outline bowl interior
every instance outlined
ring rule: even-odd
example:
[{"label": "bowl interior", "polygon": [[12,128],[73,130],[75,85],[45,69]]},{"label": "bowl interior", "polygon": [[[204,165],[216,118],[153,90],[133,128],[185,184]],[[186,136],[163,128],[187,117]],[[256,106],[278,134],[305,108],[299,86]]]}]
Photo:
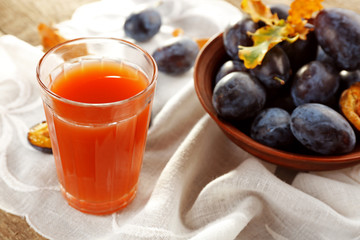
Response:
[{"label": "bowl interior", "polygon": [[212,104],[213,80],[219,68],[225,61],[229,59],[223,46],[222,33],[213,37],[203,48],[196,61],[194,71],[194,84],[197,95],[202,105],[206,111],[223,131],[233,142],[246,151],[263,160],[282,166],[299,170],[329,170],[347,167],[355,164],[360,161],[360,144],[357,144],[356,148],[350,153],[341,155],[331,156],[313,155],[289,152],[275,149],[261,144],[255,141],[238,128],[235,127],[231,124],[218,118],[217,114]]}]

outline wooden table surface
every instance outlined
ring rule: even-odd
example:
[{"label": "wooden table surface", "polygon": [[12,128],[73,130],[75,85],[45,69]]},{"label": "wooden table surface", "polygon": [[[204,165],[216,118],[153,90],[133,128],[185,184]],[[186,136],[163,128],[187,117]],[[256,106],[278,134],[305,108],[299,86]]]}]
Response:
[{"label": "wooden table surface", "polygon": [[[0,35],[11,34],[35,46],[40,44],[40,39],[37,33],[37,26],[40,22],[49,23],[57,23],[69,19],[76,8],[81,5],[96,1],[96,0],[17,0],[0,0]],[[0,209],[0,239],[3,240],[41,240],[45,239],[28,226],[24,218],[10,214]],[[324,6],[341,7],[351,9],[360,13],[360,7],[359,0],[349,0],[345,1],[341,0],[324,0]],[[284,3],[289,4],[291,0],[263,0],[267,3]],[[235,5],[239,5],[240,0],[226,0]]]}]

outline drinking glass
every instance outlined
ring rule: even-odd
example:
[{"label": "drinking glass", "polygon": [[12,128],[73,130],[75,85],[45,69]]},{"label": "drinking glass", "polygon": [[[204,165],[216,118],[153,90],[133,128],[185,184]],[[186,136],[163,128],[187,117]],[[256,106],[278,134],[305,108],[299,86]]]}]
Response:
[{"label": "drinking glass", "polygon": [[144,153],[158,71],[156,64],[152,56],[135,44],[120,39],[110,38],[81,38],[65,42],[49,50],[42,58],[37,67],[37,78],[39,85],[50,136],[57,174],[62,194],[70,206],[83,212],[94,214],[109,214],[127,206],[135,198]]}]

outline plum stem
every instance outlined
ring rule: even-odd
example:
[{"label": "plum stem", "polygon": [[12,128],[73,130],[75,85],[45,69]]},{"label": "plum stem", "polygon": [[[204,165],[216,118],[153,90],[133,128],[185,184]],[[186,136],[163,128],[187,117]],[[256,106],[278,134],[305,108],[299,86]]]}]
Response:
[{"label": "plum stem", "polygon": [[282,85],[286,84],[285,83],[285,81],[277,76],[274,76],[273,79],[277,81]]}]

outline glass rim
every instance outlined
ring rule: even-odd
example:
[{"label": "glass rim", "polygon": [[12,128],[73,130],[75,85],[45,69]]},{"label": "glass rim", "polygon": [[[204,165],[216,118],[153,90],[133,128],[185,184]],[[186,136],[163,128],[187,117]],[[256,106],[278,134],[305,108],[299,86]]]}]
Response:
[{"label": "glass rim", "polygon": [[[80,38],[75,38],[58,44],[46,51],[39,61],[36,68],[36,74],[37,80],[41,88],[48,94],[52,97],[62,102],[74,105],[86,107],[109,107],[117,105],[124,104],[128,102],[134,101],[139,98],[155,86],[156,80],[158,76],[158,70],[156,62],[152,56],[149,53],[139,46],[129,41],[123,39],[111,37],[82,37]],[[89,103],[76,101],[65,98],[55,93],[48,88],[43,82],[40,78],[40,70],[43,63],[46,60],[47,56],[53,53],[58,49],[65,45],[70,43],[77,42],[85,41],[87,40],[105,40],[116,41],[128,46],[132,47],[138,50],[144,54],[150,61],[153,66],[152,77],[149,82],[145,89],[134,95],[128,98],[121,100],[112,102],[100,103]]]}]

